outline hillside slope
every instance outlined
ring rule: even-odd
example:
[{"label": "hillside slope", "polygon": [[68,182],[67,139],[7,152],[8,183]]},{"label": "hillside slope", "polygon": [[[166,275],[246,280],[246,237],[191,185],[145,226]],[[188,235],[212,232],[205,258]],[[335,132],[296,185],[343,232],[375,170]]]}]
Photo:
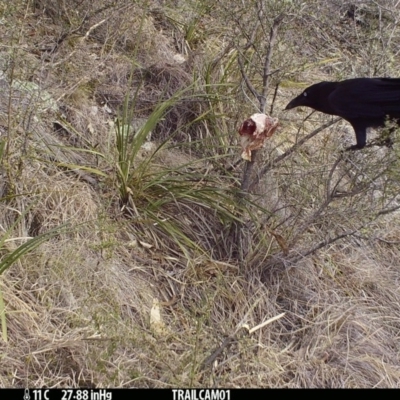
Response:
[{"label": "hillside slope", "polygon": [[[397,76],[400,13],[390,1],[331,1],[261,1],[253,8],[236,3],[185,1],[143,2],[96,0],[34,1],[0,1],[2,43],[0,50],[0,229],[0,263],[1,387],[400,387],[400,262],[399,143],[396,132],[392,149],[374,146],[353,154],[340,151],[355,140],[349,124],[309,110],[282,111],[289,99],[313,82],[361,76]],[[280,127],[257,157],[250,193],[239,194],[245,166],[240,157],[237,129],[241,122],[257,111],[264,98],[268,113],[280,119]]]}]

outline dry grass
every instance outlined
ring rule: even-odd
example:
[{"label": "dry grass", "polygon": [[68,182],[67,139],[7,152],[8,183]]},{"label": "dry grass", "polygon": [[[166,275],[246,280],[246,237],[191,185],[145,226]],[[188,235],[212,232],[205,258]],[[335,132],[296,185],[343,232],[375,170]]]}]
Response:
[{"label": "dry grass", "polygon": [[[0,143],[9,143],[1,159],[0,228],[6,240],[0,242],[0,261],[29,239],[67,222],[69,227],[20,258],[0,276],[0,291],[5,303],[7,341],[1,339],[0,387],[399,387],[400,377],[400,228],[399,211],[381,213],[398,205],[398,142],[393,150],[372,148],[344,158],[336,149],[354,137],[345,123],[339,123],[322,132],[264,174],[246,206],[249,214],[240,214],[233,200],[240,178],[240,167],[231,168],[239,153],[235,134],[237,122],[253,111],[248,95],[237,82],[240,76],[232,43],[240,46],[252,29],[250,10],[235,10],[242,19],[234,19],[222,6],[186,3],[180,14],[177,6],[138,8],[130,2],[96,1],[95,12],[84,19],[86,2],[65,2],[77,8],[76,14],[42,0],[27,8],[18,2],[0,4],[5,23],[0,25],[4,48],[0,52],[2,94],[0,98]],[[315,14],[303,9],[286,24],[275,53],[272,87],[281,82],[273,107],[279,111],[297,89],[294,81],[305,83],[348,74],[352,66],[359,73],[365,66],[361,49],[368,32],[358,32],[359,45],[344,43],[340,28],[346,4],[331,3],[327,12],[323,2],[314,0]],[[191,84],[191,92],[179,101],[159,120],[150,145],[142,149],[133,161],[132,180],[126,184],[131,202],[121,203],[116,172],[117,156],[114,116],[122,110],[126,95],[135,111],[133,124],[147,119],[156,106]],[[259,166],[260,171],[327,119],[317,114],[303,123],[304,112],[289,115],[279,114],[282,126],[263,152]],[[228,231],[234,217],[245,219],[246,235],[242,260],[231,258]],[[254,85],[260,85],[258,71],[263,57],[254,49],[243,51]],[[362,14],[370,25],[374,22],[370,4]],[[255,33],[264,49],[266,27]],[[328,44],[323,46],[328,19],[331,27]],[[397,57],[387,42],[386,59]],[[330,52],[341,59],[341,63],[327,61]],[[303,39],[294,34],[299,27],[306,28]],[[268,325],[251,330],[275,316],[280,316]],[[58,103],[56,108],[49,107],[47,94]],[[354,230],[341,240],[326,240]],[[21,80],[41,86],[20,87]],[[372,58],[378,69],[383,66],[374,53]],[[397,29],[386,10],[383,17]],[[333,189],[347,196],[334,197]],[[345,28],[355,36],[353,24]],[[183,63],[177,52],[189,60]]]}]

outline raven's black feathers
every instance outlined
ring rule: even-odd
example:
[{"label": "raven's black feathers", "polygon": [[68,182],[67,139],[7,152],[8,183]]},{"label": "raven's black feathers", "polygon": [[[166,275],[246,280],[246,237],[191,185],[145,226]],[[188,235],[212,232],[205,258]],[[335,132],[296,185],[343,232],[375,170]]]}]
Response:
[{"label": "raven's black feathers", "polygon": [[302,94],[295,98],[287,105],[286,110],[301,106],[306,106],[327,114],[339,116],[346,120],[353,126],[356,136],[357,144],[350,149],[360,149],[364,147],[366,143],[366,131],[368,127],[379,127],[384,126],[387,119],[394,119],[398,124],[400,120],[400,79],[396,78],[357,78],[336,82],[321,82],[311,86],[304,90]]}]

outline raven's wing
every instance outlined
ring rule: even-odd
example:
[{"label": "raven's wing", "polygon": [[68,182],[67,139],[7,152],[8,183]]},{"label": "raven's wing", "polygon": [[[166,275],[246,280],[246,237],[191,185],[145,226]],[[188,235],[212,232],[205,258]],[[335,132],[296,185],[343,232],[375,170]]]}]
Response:
[{"label": "raven's wing", "polygon": [[393,79],[379,78],[375,79],[361,78],[343,82],[329,95],[328,100],[330,105],[338,115],[346,119],[359,118],[382,118],[388,115],[395,117],[400,117],[400,79]]}]

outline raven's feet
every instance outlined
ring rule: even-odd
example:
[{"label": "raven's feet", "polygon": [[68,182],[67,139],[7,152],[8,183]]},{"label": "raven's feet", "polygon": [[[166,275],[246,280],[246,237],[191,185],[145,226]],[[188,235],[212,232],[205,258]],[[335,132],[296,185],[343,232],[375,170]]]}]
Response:
[{"label": "raven's feet", "polygon": [[391,137],[385,136],[387,137],[382,137],[377,139],[375,145],[380,146],[385,146],[388,148],[393,148],[394,141],[393,140]]},{"label": "raven's feet", "polygon": [[394,143],[394,141],[389,137],[382,137],[373,140],[367,144],[362,145],[358,145],[358,144],[350,146],[344,149],[344,151],[354,151],[359,150],[363,148],[369,148],[375,146],[380,146],[380,147],[384,146],[388,148],[392,148]]},{"label": "raven's feet", "polygon": [[365,145],[361,145],[355,144],[357,145],[353,145],[348,147],[343,150],[345,151],[353,151],[360,150],[365,147]]},{"label": "raven's feet", "polygon": [[379,137],[381,138],[377,138],[371,141],[366,147],[378,146],[380,147],[384,146],[388,148],[393,148],[393,146],[394,142],[392,138],[388,137]]}]

